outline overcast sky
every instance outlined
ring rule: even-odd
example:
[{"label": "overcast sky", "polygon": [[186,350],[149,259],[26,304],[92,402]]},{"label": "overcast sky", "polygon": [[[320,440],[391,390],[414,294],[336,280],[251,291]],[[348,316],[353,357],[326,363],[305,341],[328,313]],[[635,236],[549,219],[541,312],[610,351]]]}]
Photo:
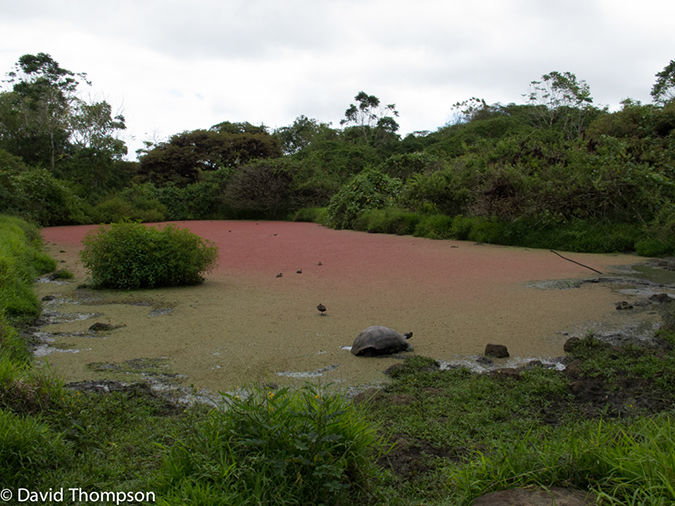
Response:
[{"label": "overcast sky", "polygon": [[206,128],[223,121],[246,121],[275,128],[291,124],[301,114],[336,126],[359,90],[378,96],[384,104],[396,103],[402,135],[417,130],[434,130],[452,120],[452,104],[476,96],[490,103],[522,103],[530,82],[553,70],[570,72],[589,84],[595,104],[617,109],[621,100],[628,97],[648,103],[656,75],[675,57],[675,0],[413,0],[0,0],[0,72],[4,77],[23,54],[49,53],[65,69],[87,73],[93,85],[82,90],[91,100],[106,100],[125,116],[131,159],[143,140],[163,140],[180,131]]}]

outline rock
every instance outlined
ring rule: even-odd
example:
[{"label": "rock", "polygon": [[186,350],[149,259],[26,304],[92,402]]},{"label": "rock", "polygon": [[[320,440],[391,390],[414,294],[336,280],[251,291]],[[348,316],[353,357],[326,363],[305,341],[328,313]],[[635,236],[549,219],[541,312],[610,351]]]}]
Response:
[{"label": "rock", "polygon": [[479,356],[476,360],[477,363],[483,365],[491,365],[495,362],[492,359],[486,356],[482,355],[483,356]]},{"label": "rock", "polygon": [[88,330],[96,332],[103,331],[110,331],[116,329],[117,327],[111,324],[97,322],[90,326]]},{"label": "rock", "polygon": [[540,368],[549,368],[549,367],[539,360],[530,360],[526,365],[521,368],[525,370],[530,370]]},{"label": "rock", "polygon": [[667,270],[671,270],[671,271],[675,270],[675,258],[673,257],[668,257],[670,258],[665,258],[651,261],[650,264]]},{"label": "rock", "polygon": [[672,301],[673,299],[666,293],[662,293],[658,294],[655,294],[649,297],[649,301],[659,303],[659,304],[668,303]]},{"label": "rock", "polygon": [[617,311],[618,310],[623,310],[632,309],[633,307],[634,306],[626,301],[620,301],[622,302],[615,303]]},{"label": "rock", "polygon": [[507,347],[503,345],[487,344],[485,350],[484,355],[489,357],[500,358],[506,358],[510,356],[508,352]]},{"label": "rock", "polygon": [[56,299],[57,298],[53,295],[47,295],[41,298],[42,301],[51,301]]},{"label": "rock", "polygon": [[578,378],[581,374],[581,368],[580,370],[581,360],[575,360],[567,365],[564,370],[564,374],[568,377],[574,379]]},{"label": "rock", "polygon": [[473,506],[588,506],[597,504],[597,499],[594,494],[582,491],[555,487],[548,489],[540,489],[536,488],[528,489],[517,488],[490,493],[479,498],[474,501]]}]

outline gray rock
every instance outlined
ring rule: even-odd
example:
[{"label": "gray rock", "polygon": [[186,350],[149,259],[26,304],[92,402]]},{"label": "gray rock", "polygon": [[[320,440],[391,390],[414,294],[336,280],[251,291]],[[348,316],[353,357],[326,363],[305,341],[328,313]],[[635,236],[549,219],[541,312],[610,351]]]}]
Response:
[{"label": "gray rock", "polygon": [[597,499],[594,494],[582,491],[555,487],[548,489],[523,489],[519,488],[506,490],[490,493],[479,498],[474,501],[473,506],[588,506],[597,504]]}]

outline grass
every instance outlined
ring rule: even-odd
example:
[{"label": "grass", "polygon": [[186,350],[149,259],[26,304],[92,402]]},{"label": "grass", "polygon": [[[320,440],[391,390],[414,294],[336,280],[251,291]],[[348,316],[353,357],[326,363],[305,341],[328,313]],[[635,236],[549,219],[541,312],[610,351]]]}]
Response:
[{"label": "grass", "polygon": [[[402,504],[438,504],[469,505],[478,497],[492,491],[526,486],[565,487],[592,491],[604,500],[603,505],[672,504],[675,500],[675,419],[673,415],[673,370],[675,332],[665,329],[658,332],[663,345],[659,348],[646,348],[629,345],[619,348],[603,344],[591,335],[577,342],[569,354],[578,363],[577,372],[562,373],[537,367],[523,369],[519,375],[473,374],[464,369],[440,371],[429,358],[412,357],[393,373],[393,383],[369,402],[368,415],[397,445],[390,452],[384,464],[395,471],[396,478],[391,486]],[[569,386],[569,382],[584,382],[578,391]],[[421,455],[417,460],[409,461],[413,455]]]},{"label": "grass", "polygon": [[194,426],[188,438],[172,446],[163,464],[158,480],[164,504],[246,504],[253,497],[261,504],[349,504],[368,494],[374,469],[372,455],[378,439],[374,429],[366,423],[352,404],[338,394],[328,392],[308,384],[299,390],[282,389],[277,392],[255,386],[243,397],[225,394],[223,407],[215,410]]},{"label": "grass", "polygon": [[0,308],[7,317],[16,321],[28,322],[39,314],[39,304],[36,297],[32,291],[32,283],[36,276],[55,270],[56,262],[41,251],[42,241],[39,232],[36,228],[17,218],[0,215]]},{"label": "grass", "polygon": [[544,436],[530,432],[521,439],[503,445],[490,455],[482,455],[467,465],[446,468],[442,471],[458,504],[469,504],[472,499],[490,491],[534,485],[549,487],[562,485],[592,491],[605,500],[604,504],[638,504],[661,505],[672,504],[675,499],[675,421],[670,414],[663,414],[627,423],[619,421],[587,421],[562,430],[552,431]]}]

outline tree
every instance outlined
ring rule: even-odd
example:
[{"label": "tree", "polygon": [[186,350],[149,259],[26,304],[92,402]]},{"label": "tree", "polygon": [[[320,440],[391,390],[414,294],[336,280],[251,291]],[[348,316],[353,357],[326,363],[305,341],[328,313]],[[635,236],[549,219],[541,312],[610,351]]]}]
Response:
[{"label": "tree", "polygon": [[330,124],[317,122],[315,119],[310,119],[303,115],[297,117],[291,126],[283,127],[276,130],[275,133],[280,139],[282,151],[286,154],[294,154],[309,147],[313,140],[326,131],[330,129]]},{"label": "tree", "polygon": [[393,117],[398,117],[399,114],[395,107],[395,104],[391,104],[381,107],[379,98],[361,91],[354,97],[358,105],[352,104],[345,112],[345,118],[340,121],[340,125],[354,125],[360,132],[363,139],[364,143],[368,143],[371,132],[375,133],[373,140],[376,143],[381,143],[386,138],[388,134],[395,134],[400,127]]},{"label": "tree", "polygon": [[125,129],[124,118],[120,113],[113,118],[111,106],[106,102],[88,103],[78,97],[78,86],[83,83],[90,85],[84,73],[75,73],[63,68],[49,54],[39,53],[35,55],[26,54],[20,57],[13,71],[9,72],[6,82],[12,85],[12,91],[0,93],[0,145],[15,155],[21,156],[27,164],[49,166],[54,173],[58,161],[67,161],[81,149],[94,150],[99,158],[121,159],[127,152],[126,145],[117,136],[117,132]]},{"label": "tree", "polygon": [[[63,68],[49,55],[43,52],[36,55],[27,54],[20,57],[13,71],[8,73],[8,83],[13,84],[14,106],[20,120],[18,124],[19,129],[17,133],[33,143],[48,143],[49,163],[53,170],[55,166],[56,156],[64,152],[70,135],[71,127],[70,122],[73,105],[80,101],[77,97],[77,87],[82,82],[89,84],[84,73],[75,73]],[[32,162],[30,155],[26,161]],[[22,157],[27,153],[21,153]]]},{"label": "tree", "polygon": [[490,116],[492,112],[493,106],[489,106],[484,99],[473,97],[471,98],[454,104],[452,109],[454,110],[453,116],[456,118],[455,123],[467,123],[476,120],[484,119]]},{"label": "tree", "polygon": [[124,116],[120,114],[113,117],[111,105],[104,101],[90,104],[80,102],[74,113],[72,120],[73,131],[72,138],[75,145],[82,148],[91,148],[108,152],[114,158],[120,158],[127,154],[126,144],[116,136],[117,131],[126,129]]},{"label": "tree", "polygon": [[656,74],[657,79],[651,91],[651,95],[656,103],[663,105],[675,98],[675,60],[671,60],[669,64],[660,72]]},{"label": "tree", "polygon": [[263,161],[253,164],[244,166],[233,176],[226,190],[225,197],[229,204],[240,212],[249,213],[253,216],[260,216],[276,218],[288,212],[293,206],[291,191],[294,177],[293,168],[281,163],[274,163],[274,161]]},{"label": "tree", "polygon": [[543,75],[540,81],[532,81],[530,85],[530,92],[524,95],[533,107],[535,122],[549,128],[557,126],[569,137],[579,136],[582,132],[592,109],[593,100],[590,94],[590,89],[587,83],[582,80],[578,81],[576,76],[569,72],[561,72],[554,71]]},{"label": "tree", "polygon": [[246,123],[234,123],[224,122],[205,130],[186,131],[172,136],[168,142],[162,142],[155,145],[141,156],[139,173],[144,179],[161,185],[171,181],[180,187],[197,182],[200,178],[200,173],[214,171],[222,167],[234,168],[256,159],[274,158],[281,155],[280,142],[277,137],[269,134],[264,126],[257,127]]}]

